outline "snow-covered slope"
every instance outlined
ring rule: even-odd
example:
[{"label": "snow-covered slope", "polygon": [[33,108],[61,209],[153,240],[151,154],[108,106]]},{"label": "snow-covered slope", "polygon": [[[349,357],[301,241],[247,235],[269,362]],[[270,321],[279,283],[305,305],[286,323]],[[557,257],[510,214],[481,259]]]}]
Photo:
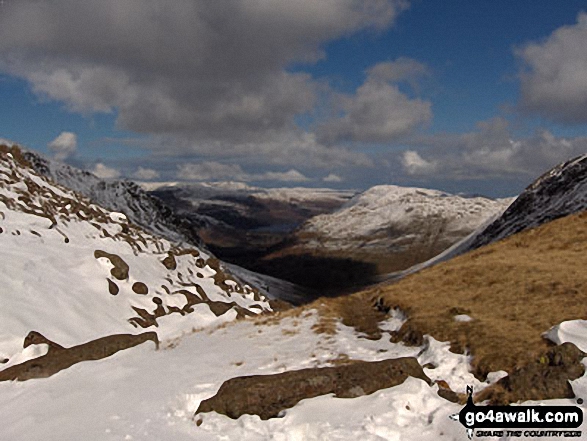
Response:
[{"label": "snow-covered slope", "polygon": [[143,330],[156,331],[161,338],[245,315],[254,315],[270,308],[269,302],[255,290],[237,281],[228,273],[222,270],[217,260],[201,249],[179,247],[165,239],[154,236],[128,222],[125,214],[108,211],[75,193],[48,181],[29,167],[18,149],[0,146],[0,287],[0,360],[27,359],[22,346],[24,337],[33,330],[62,345],[70,346],[115,333],[136,333]]},{"label": "snow-covered slope", "polygon": [[386,259],[388,262],[397,261],[396,265],[385,269],[390,270],[404,269],[412,264],[425,260],[437,254],[469,234],[490,217],[502,212],[511,203],[511,199],[494,200],[481,197],[464,197],[427,189],[382,185],[374,187],[355,197],[336,212],[314,217],[308,221],[297,231],[295,248],[301,251],[346,253],[351,258],[353,254],[360,258]]},{"label": "snow-covered slope", "polygon": [[164,237],[174,242],[201,245],[200,239],[187,222],[177,216],[160,200],[150,195],[138,185],[131,181],[110,180],[106,181],[85,170],[75,168],[61,162],[50,160],[35,152],[27,151],[22,154],[36,171],[57,183],[65,187],[80,193],[95,203],[109,210],[119,211],[124,213],[132,223],[136,224],[153,233]]},{"label": "snow-covered slope", "polygon": [[587,209],[587,154],[558,165],[539,178],[524,191],[520,195],[499,218],[477,234],[466,247],[459,247],[458,254],[472,250],[493,242],[500,240],[529,228],[536,227],[550,221]]}]

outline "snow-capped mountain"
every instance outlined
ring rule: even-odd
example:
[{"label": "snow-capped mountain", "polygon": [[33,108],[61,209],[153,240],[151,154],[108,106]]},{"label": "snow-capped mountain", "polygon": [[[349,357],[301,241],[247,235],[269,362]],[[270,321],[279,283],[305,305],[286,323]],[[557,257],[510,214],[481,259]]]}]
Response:
[{"label": "snow-capped mountain", "polygon": [[511,203],[511,199],[494,200],[482,197],[465,197],[428,189],[381,185],[372,188],[356,196],[335,212],[313,217],[297,229],[295,242],[288,252],[307,252],[327,255],[334,254],[377,263],[382,272],[400,270],[434,256],[469,234],[489,218],[501,213]]},{"label": "snow-capped mountain", "polygon": [[166,239],[155,236],[128,221],[124,214],[107,210],[76,193],[50,181],[32,169],[17,147],[0,146],[0,260],[2,267],[0,274],[0,359],[7,367],[37,355],[38,345],[23,347],[23,340],[32,330],[61,345],[71,346],[114,334],[156,331],[160,338],[167,338],[194,329],[270,310],[270,302],[257,291],[241,282],[220,266],[220,262],[203,249],[195,247],[183,248]]},{"label": "snow-capped mountain", "polygon": [[159,199],[150,195],[134,182],[125,180],[104,180],[85,170],[79,169],[63,163],[45,158],[37,153],[29,151],[23,151],[23,156],[38,173],[65,187],[80,193],[102,207],[110,210],[123,212],[131,222],[142,227],[156,235],[162,236],[173,242],[202,245],[201,241],[194,229],[186,220],[179,217]]},{"label": "snow-capped mountain", "polygon": [[460,248],[458,254],[472,250],[493,242],[500,240],[529,228],[536,227],[550,221],[587,209],[587,154],[560,164],[540,177],[536,181],[526,188],[501,216],[472,238],[466,247]]},{"label": "snow-capped mountain", "polygon": [[194,224],[199,224],[204,228],[221,228],[238,230],[233,235],[237,236],[238,232],[251,231],[258,229],[270,229],[284,231],[290,231],[302,222],[312,216],[333,210],[348,201],[356,192],[327,189],[301,188],[280,188],[266,189],[233,182],[217,182],[184,184],[174,183],[143,184],[149,193],[161,199],[181,215],[194,217]]}]

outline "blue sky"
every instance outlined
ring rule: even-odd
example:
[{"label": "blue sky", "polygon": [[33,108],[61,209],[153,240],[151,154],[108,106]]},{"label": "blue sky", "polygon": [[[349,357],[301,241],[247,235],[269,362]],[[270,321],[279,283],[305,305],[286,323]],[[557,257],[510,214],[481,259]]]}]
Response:
[{"label": "blue sky", "polygon": [[527,0],[510,1],[352,0],[266,2],[258,0],[224,0],[216,2],[178,0],[172,4],[155,0],[120,2],[114,0],[79,2],[72,0],[6,0],[0,11],[0,137],[42,152],[57,159],[94,170],[98,175],[145,180],[236,180],[263,186],[330,186],[344,188],[364,188],[379,184],[417,185],[457,192],[503,196],[516,194],[540,174],[562,160],[587,152],[587,16],[584,2],[569,0],[562,2]]}]

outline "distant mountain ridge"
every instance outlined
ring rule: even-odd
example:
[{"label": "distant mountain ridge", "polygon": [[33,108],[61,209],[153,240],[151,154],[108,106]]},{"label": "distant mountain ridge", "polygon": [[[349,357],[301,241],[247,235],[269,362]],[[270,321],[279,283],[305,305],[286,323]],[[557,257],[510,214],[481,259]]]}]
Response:
[{"label": "distant mountain ridge", "polygon": [[22,155],[32,166],[37,172],[59,184],[76,191],[109,210],[120,211],[126,214],[130,221],[154,233],[178,243],[186,243],[203,246],[203,242],[192,227],[186,220],[179,217],[165,204],[159,199],[149,194],[134,182],[126,180],[115,180],[107,181],[99,178],[90,172],[70,166],[64,163],[48,159],[37,153],[29,151],[23,151]]},{"label": "distant mountain ridge", "polygon": [[511,203],[511,199],[495,200],[483,197],[465,197],[429,189],[388,185],[379,185],[371,188],[356,196],[335,212],[311,218],[295,232],[295,241],[286,252],[295,253],[311,253],[319,255],[344,254],[348,257],[375,263],[380,267],[379,273],[401,270],[433,257],[472,232],[486,220],[501,213]]}]

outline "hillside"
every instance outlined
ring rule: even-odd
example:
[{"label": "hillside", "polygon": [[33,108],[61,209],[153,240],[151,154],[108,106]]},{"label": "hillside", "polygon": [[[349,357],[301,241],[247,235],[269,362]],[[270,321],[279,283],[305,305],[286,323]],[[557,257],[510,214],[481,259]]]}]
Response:
[{"label": "hillside", "polygon": [[189,221],[206,243],[221,259],[247,267],[252,257],[263,256],[268,249],[284,240],[297,227],[306,220],[316,215],[329,212],[339,207],[352,197],[355,192],[326,189],[300,188],[282,188],[266,189],[228,182],[206,183],[148,185],[149,193],[162,200],[181,216]]},{"label": "hillside", "polygon": [[131,222],[157,235],[162,236],[173,242],[202,246],[202,242],[195,230],[186,220],[178,216],[160,200],[150,195],[134,182],[125,180],[104,180],[87,171],[76,168],[64,163],[48,159],[35,152],[29,151],[23,151],[23,156],[36,172],[57,183],[81,194],[97,204],[109,210],[124,212]]},{"label": "hillside", "polygon": [[574,213],[580,212],[587,209],[587,155],[583,155],[562,163],[545,173],[524,190],[500,217],[476,234],[465,243],[455,249],[450,255],[461,254],[507,237],[525,230]]},{"label": "hillside", "polygon": [[265,256],[253,269],[292,281],[300,279],[314,287],[336,293],[336,289],[346,292],[374,282],[383,274],[403,270],[437,255],[475,230],[481,225],[502,213],[513,200],[509,199],[494,200],[481,197],[464,197],[428,189],[381,185],[369,189],[353,198],[335,212],[315,216],[305,222],[281,245]]},{"label": "hillside", "polygon": [[0,358],[7,367],[30,357],[33,347],[23,348],[22,343],[30,331],[36,331],[60,345],[75,345],[113,334],[155,331],[161,339],[198,328],[262,312],[271,309],[269,302],[254,289],[241,283],[220,267],[219,261],[200,248],[181,248],[165,239],[151,235],[127,220],[124,214],[106,210],[73,192],[46,180],[32,169],[17,149],[0,146],[0,259],[3,267],[0,276],[1,295],[0,326]]},{"label": "hillside", "polygon": [[[566,320],[587,318],[584,307],[587,297],[587,212],[582,212],[528,230],[411,275],[393,284],[383,284],[356,295],[365,303],[385,305],[390,308],[399,307],[409,318],[397,335],[399,339],[416,340],[423,334],[429,334],[442,341],[450,341],[454,352],[471,352],[473,370],[481,379],[490,371],[504,370],[508,371],[535,358],[549,346],[541,336],[553,326]],[[341,298],[332,301],[344,303],[347,299]]]},{"label": "hillside", "polygon": [[[0,257],[4,263],[0,333],[0,425],[6,439],[37,441],[135,439],[163,441],[170,440],[357,439],[376,441],[383,439],[459,440],[467,436],[462,426],[448,417],[461,409],[466,385],[474,385],[477,398],[504,402],[534,400],[544,404],[577,404],[573,397],[587,394],[587,380],[581,360],[585,353],[564,342],[572,341],[587,351],[583,322],[586,291],[587,213],[562,218],[417,273],[393,285],[378,287],[346,297],[326,299],[279,313],[260,314],[272,305],[250,288],[231,279],[204,250],[184,250],[129,223],[121,213],[109,212],[61,186],[48,182],[29,168],[15,149],[0,152]],[[554,343],[541,339],[544,332]]]}]

